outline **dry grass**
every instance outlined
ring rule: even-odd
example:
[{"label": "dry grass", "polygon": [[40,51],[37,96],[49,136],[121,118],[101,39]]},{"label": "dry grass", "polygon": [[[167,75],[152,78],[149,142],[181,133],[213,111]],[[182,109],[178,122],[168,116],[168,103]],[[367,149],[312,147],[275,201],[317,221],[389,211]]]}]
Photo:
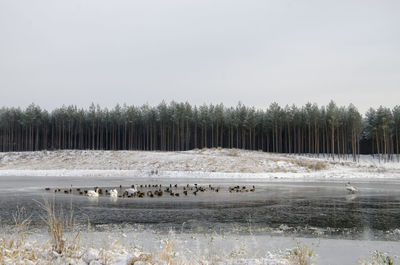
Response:
[{"label": "dry grass", "polygon": [[322,170],[327,168],[327,164],[323,162],[319,161],[315,162],[310,168],[310,169],[317,170]]},{"label": "dry grass", "polygon": [[155,259],[152,258],[154,257],[150,254],[144,253],[137,256],[134,256],[128,263],[128,265],[135,265],[136,263],[145,264],[165,264],[169,265],[176,264],[191,264],[182,257],[178,258],[174,250],[174,241],[167,239],[169,240],[165,240],[165,245],[164,247],[157,256],[159,256]]},{"label": "dry grass", "polygon": [[288,251],[286,255],[286,259],[290,262],[291,265],[310,265],[312,261],[313,256],[315,255],[313,250],[308,247],[309,246],[303,245],[299,245],[299,243],[297,247],[293,249]]},{"label": "dry grass", "polygon": [[312,170],[316,171],[321,170],[323,170],[327,168],[327,164],[325,162],[319,161],[311,161],[307,160],[293,159],[295,160],[291,160],[291,162],[299,166]]},{"label": "dry grass", "polygon": [[226,154],[229,156],[238,157],[239,155],[237,149],[232,149]]},{"label": "dry grass", "polygon": [[28,257],[31,259],[37,260],[35,256],[25,249],[24,244],[28,231],[28,227],[30,223],[30,216],[27,216],[25,208],[20,208],[18,207],[16,211],[13,215],[14,225],[14,230],[12,234],[8,236],[3,236],[0,240],[0,264],[11,263],[8,261],[19,260],[24,260]]},{"label": "dry grass", "polygon": [[372,256],[371,260],[367,260],[359,262],[363,265],[394,265],[394,262],[392,258],[388,255],[379,251],[375,251]]},{"label": "dry grass", "polygon": [[68,230],[72,228],[72,214],[70,219],[66,219],[62,212],[56,214],[54,206],[46,200],[44,203],[39,203],[39,206],[46,211],[47,215],[42,218],[48,227],[50,238],[50,243],[47,242],[40,244],[35,241],[27,239],[27,235],[30,234],[29,228],[30,220],[30,216],[27,216],[25,208],[17,208],[16,212],[13,216],[14,222],[13,231],[10,235],[4,236],[0,239],[0,264],[42,264],[43,262],[43,254],[51,250],[50,255],[45,258],[48,261],[43,264],[52,264],[49,260],[56,259],[60,255],[66,258],[80,258],[80,232],[76,233],[75,236],[67,237],[65,233]]},{"label": "dry grass", "polygon": [[141,254],[137,257],[133,257],[130,261],[128,261],[127,265],[135,265],[136,262],[141,263],[150,264],[154,264],[154,262],[151,254]]},{"label": "dry grass", "polygon": [[62,210],[60,210],[57,214],[55,210],[55,205],[50,203],[49,201],[45,200],[44,203],[38,203],[41,208],[47,213],[47,217],[42,217],[42,220],[46,223],[51,238],[51,242],[52,250],[59,254],[63,254],[62,253],[70,255],[74,253],[79,247],[80,239],[80,234],[78,231],[76,234],[71,240],[67,240],[65,233],[67,229],[73,232],[74,228],[73,217],[73,211],[71,205],[70,215],[67,219]]},{"label": "dry grass", "polygon": [[174,259],[175,257],[175,253],[173,249],[174,247],[174,242],[170,240],[166,240],[164,249],[162,251],[160,256],[163,261],[167,262],[167,264],[173,264]]}]

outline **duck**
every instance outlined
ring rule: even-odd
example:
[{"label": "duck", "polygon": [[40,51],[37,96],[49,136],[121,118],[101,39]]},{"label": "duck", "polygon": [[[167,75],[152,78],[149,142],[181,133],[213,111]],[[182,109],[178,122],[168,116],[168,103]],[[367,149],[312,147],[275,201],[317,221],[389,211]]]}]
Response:
[{"label": "duck", "polygon": [[358,188],[351,185],[349,181],[346,185],[345,183],[346,190],[353,194],[357,192],[358,192]]},{"label": "duck", "polygon": [[163,191],[161,190],[157,190],[153,193],[158,196],[162,196],[163,195]]},{"label": "duck", "polygon": [[115,189],[113,189],[109,191],[109,193],[110,197],[117,198],[118,196],[118,191]]},{"label": "duck", "polygon": [[97,187],[95,190],[91,190],[87,191],[87,196],[90,197],[97,197],[99,196],[98,189]]}]

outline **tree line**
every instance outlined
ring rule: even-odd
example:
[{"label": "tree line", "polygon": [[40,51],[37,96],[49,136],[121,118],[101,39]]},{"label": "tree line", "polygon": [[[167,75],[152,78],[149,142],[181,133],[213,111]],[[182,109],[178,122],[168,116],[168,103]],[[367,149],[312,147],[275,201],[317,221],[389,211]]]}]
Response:
[{"label": "tree line", "polygon": [[86,110],[75,106],[64,106],[49,112],[33,104],[24,109],[16,108],[0,108],[0,151],[27,151],[65,149],[120,150],[150,150],[173,151],[216,147],[261,150],[269,152],[292,153],[328,154],[334,157],[352,155],[355,161],[360,153],[360,144],[367,141],[370,147],[368,153],[375,154],[390,159],[399,154],[400,106],[396,106],[392,110],[381,106],[377,109],[370,108],[364,119],[355,106],[351,104],[346,107],[337,105],[332,101],[326,106],[308,103],[300,108],[294,105],[282,107],[276,103],[272,103],[268,108],[262,110],[246,106],[240,103],[235,107],[226,107],[222,104],[195,106],[185,103],[172,102],[168,104],[163,102],[156,106],[143,105],[139,106],[116,105],[113,109],[102,108],[93,104]]}]

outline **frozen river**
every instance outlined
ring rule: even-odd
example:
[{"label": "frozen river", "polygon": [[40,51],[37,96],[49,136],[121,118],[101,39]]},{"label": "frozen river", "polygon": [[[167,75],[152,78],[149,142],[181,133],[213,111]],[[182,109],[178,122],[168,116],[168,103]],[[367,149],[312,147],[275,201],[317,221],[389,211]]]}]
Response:
[{"label": "frozen river", "polygon": [[[321,259],[332,257],[332,252],[328,250],[335,244],[337,249],[348,250],[353,246],[366,252],[382,248],[395,255],[400,255],[400,182],[394,181],[385,182],[373,181],[364,182],[360,181],[352,183],[361,190],[356,194],[348,194],[344,186],[345,182],[271,182],[243,181],[230,183],[225,179],[169,179],[165,181],[162,177],[148,179],[144,178],[58,177],[0,177],[0,218],[2,225],[11,225],[13,221],[12,214],[19,207],[24,207],[31,216],[32,225],[41,228],[44,224],[40,216],[45,215],[37,203],[48,200],[68,214],[72,205],[74,218],[78,224],[86,225],[89,221],[95,232],[100,233],[116,227],[120,230],[124,228],[131,231],[155,231],[165,235],[173,231],[181,236],[175,240],[184,240],[185,235],[219,235],[232,233],[254,243],[272,248],[288,246],[291,237],[303,238],[304,243],[322,239],[320,245]],[[144,185],[162,184],[165,188],[175,184],[179,187],[172,189],[181,195],[177,197],[164,193],[162,197],[126,198],[112,200],[104,195],[95,200],[79,194],[76,189],[92,189],[96,186],[106,189],[116,188],[122,191],[134,184]],[[196,197],[190,191],[187,197],[182,194],[182,187],[190,183],[192,187],[195,183],[204,187],[212,186],[221,188],[219,192],[199,192]],[[250,187],[255,184],[256,192],[229,192],[229,186]],[[54,193],[54,188],[69,189],[72,184],[73,194]],[[266,243],[272,237],[276,238],[270,243]],[[44,191],[47,186],[51,191]],[[143,192],[149,190],[142,187]]]}]

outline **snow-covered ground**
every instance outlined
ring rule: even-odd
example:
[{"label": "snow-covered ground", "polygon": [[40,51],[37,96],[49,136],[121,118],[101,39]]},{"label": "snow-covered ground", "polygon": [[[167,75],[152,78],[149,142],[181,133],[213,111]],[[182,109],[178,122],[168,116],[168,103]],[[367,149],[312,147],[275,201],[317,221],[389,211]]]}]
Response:
[{"label": "snow-covered ground", "polygon": [[388,162],[381,161],[368,155],[362,155],[359,162],[353,162],[351,157],[333,159],[327,156],[293,155],[269,153],[234,149],[217,149],[216,148],[181,152],[120,151],[88,151],[74,150],[0,153],[0,176],[97,176],[102,177],[122,176],[180,178],[200,177],[218,179],[232,178],[267,180],[298,180],[305,181],[310,180],[383,179],[397,179],[400,175],[400,163],[396,160]]},{"label": "snow-covered ground", "polygon": [[[94,232],[66,233],[64,237],[65,247],[61,253],[53,252],[50,237],[45,233],[25,234],[20,244],[9,245],[11,240],[17,241],[22,238],[11,234],[0,240],[0,246],[4,246],[2,253],[0,250],[0,264],[90,264],[94,265],[107,264],[121,265],[130,264],[217,264],[221,265],[234,264],[294,265],[303,264],[378,264],[389,264],[377,261],[376,253],[380,253],[384,257],[388,256],[397,264],[400,258],[398,250],[400,246],[399,242],[359,240],[348,240],[301,238],[296,238],[262,235],[216,234],[177,234],[173,233],[165,234],[160,234],[155,231],[123,231],[114,230],[103,232]],[[308,263],[300,263],[300,258],[303,254]],[[386,248],[385,252],[378,249]]]}]

